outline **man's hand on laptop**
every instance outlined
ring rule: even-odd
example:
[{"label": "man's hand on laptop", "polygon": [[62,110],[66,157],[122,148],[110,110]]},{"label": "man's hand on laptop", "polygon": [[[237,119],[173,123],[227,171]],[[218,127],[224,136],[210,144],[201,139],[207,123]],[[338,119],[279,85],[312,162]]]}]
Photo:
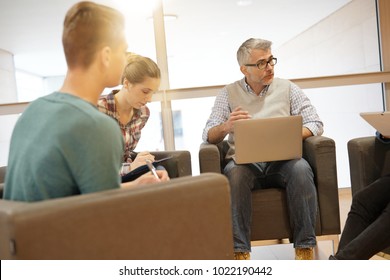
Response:
[{"label": "man's hand on laptop", "polygon": [[249,113],[248,111],[243,111],[241,107],[239,106],[238,105],[230,114],[230,116],[227,122],[226,123],[229,132],[232,132],[233,130],[233,123],[238,120],[249,119],[253,118],[252,117]]}]

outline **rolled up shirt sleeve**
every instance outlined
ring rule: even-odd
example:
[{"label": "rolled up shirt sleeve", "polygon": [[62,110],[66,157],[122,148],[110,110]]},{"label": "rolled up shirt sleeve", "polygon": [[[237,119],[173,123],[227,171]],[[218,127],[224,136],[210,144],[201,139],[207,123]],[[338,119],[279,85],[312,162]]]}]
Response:
[{"label": "rolled up shirt sleeve", "polygon": [[213,106],[212,111],[206,123],[204,130],[203,129],[202,139],[204,142],[208,142],[208,133],[210,129],[223,123],[227,121],[229,118],[231,111],[228,101],[228,94],[225,86],[219,93],[216,98]]},{"label": "rolled up shirt sleeve", "polygon": [[291,83],[290,102],[291,100],[291,115],[302,115],[303,122],[303,126],[307,128],[311,131],[314,136],[322,135],[323,131],[323,123],[320,119],[317,113],[316,109],[311,103],[309,99],[299,87],[293,83]]}]

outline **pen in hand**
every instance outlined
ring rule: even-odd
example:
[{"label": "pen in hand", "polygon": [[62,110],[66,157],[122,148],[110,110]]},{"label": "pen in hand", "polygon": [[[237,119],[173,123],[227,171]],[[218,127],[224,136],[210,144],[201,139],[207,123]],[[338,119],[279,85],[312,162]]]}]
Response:
[{"label": "pen in hand", "polygon": [[146,160],[146,163],[148,167],[151,172],[155,177],[156,179],[160,180],[160,179],[157,173],[155,168],[150,160]]}]

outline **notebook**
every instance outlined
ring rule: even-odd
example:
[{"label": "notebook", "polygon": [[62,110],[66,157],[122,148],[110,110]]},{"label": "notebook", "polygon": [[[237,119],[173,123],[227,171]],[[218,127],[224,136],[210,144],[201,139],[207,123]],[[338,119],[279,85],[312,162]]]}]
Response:
[{"label": "notebook", "polygon": [[384,136],[390,137],[390,111],[385,111],[387,112],[366,112],[360,113],[360,116],[365,120],[373,127],[378,131]]},{"label": "notebook", "polygon": [[235,146],[235,162],[239,164],[259,162],[263,162],[285,160],[302,158],[302,116],[290,116],[286,117],[282,117],[242,120],[234,122]]},{"label": "notebook", "polygon": [[[150,172],[149,167],[145,164],[133,170],[126,174],[121,177],[122,181],[122,183],[127,182],[133,181],[134,180],[146,173],[149,172]],[[155,161],[152,163],[158,170],[159,168],[160,163],[161,163],[172,158],[172,156],[171,156],[164,158]]]}]

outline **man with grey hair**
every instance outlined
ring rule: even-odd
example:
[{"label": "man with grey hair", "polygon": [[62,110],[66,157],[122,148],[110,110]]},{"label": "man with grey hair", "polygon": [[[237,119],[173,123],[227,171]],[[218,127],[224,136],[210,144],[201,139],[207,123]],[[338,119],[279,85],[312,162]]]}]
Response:
[{"label": "man with grey hair", "polygon": [[314,135],[321,135],[323,131],[323,124],[320,119],[310,101],[300,88],[289,80],[274,78],[274,67],[277,60],[272,54],[270,41],[252,38],[245,41],[237,51],[237,59],[244,78],[224,87],[217,96],[210,116],[203,131],[203,140],[209,143],[216,144],[222,141],[229,135],[230,149],[227,154],[226,165],[223,171],[229,181],[231,188],[232,214],[235,259],[249,259],[251,250],[250,244],[251,202],[251,191],[258,188],[266,188],[275,185],[286,190],[290,222],[292,229],[296,259],[313,259],[313,249],[316,245],[315,229],[317,209],[317,197],[313,173],[310,166],[303,158],[285,161],[263,162],[248,164],[236,164],[232,157],[234,153],[234,138],[233,123],[238,120],[244,119],[301,115],[303,119],[302,136],[303,140]]}]

